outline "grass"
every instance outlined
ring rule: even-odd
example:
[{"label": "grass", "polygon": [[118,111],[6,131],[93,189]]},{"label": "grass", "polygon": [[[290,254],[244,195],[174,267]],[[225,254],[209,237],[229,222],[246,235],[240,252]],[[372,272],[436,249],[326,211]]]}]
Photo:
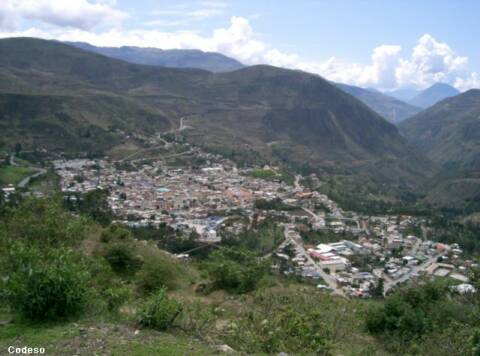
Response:
[{"label": "grass", "polygon": [[0,185],[16,184],[26,177],[34,173],[36,171],[32,169],[27,167],[12,166],[8,165],[9,166],[0,166]]},{"label": "grass", "polygon": [[271,169],[254,169],[248,174],[251,176],[255,178],[263,179],[268,181],[279,180],[284,182],[289,185],[293,185],[294,183],[294,176],[290,173],[286,171],[282,170],[278,172],[275,171]]},{"label": "grass", "polygon": [[0,354],[6,354],[9,346],[21,347],[25,346],[32,347],[45,348],[45,355],[71,355],[75,354],[82,355],[106,354],[117,355],[185,355],[189,354],[202,355],[210,355],[216,352],[207,345],[187,336],[162,333],[145,329],[139,330],[133,325],[102,323],[98,321],[79,321],[73,322],[46,324],[35,324],[19,322],[12,322],[0,327]]}]

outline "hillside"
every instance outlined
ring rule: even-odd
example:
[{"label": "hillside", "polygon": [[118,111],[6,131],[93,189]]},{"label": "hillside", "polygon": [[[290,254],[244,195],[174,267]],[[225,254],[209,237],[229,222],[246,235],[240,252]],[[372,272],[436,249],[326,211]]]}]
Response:
[{"label": "hillside", "polygon": [[424,90],[419,92],[416,96],[409,100],[409,104],[422,108],[428,108],[434,105],[440,101],[444,99],[458,95],[460,92],[456,89],[448,84],[442,83],[437,83]]},{"label": "hillside", "polygon": [[434,187],[430,195],[430,200],[441,202],[445,204],[461,201],[471,202],[471,199],[480,199],[480,180],[477,173],[480,166],[480,90],[471,90],[455,97],[446,99],[402,123],[400,127],[401,131],[408,140],[431,159],[443,167],[443,172],[431,183]]},{"label": "hillside", "polygon": [[[360,102],[319,77],[301,72],[266,66],[254,66],[232,72],[215,74],[201,70],[165,68],[132,64],[85,51],[57,42],[23,38],[0,40],[0,79],[0,93],[4,93],[3,127],[11,126],[7,142],[13,143],[21,139],[38,146],[50,141],[49,148],[72,149],[85,141],[80,129],[90,128],[92,145],[105,150],[118,143],[114,138],[95,133],[118,129],[140,132],[164,131],[178,126],[181,117],[185,117],[186,124],[193,129],[184,131],[189,140],[207,149],[232,153],[238,156],[253,152],[264,160],[280,161],[292,166],[310,165],[318,168],[322,167],[349,174],[355,172],[380,182],[393,182],[400,185],[414,185],[429,165],[411,150],[394,126]],[[33,115],[23,112],[30,104],[24,106],[20,100],[30,103],[33,95],[34,104],[42,108]],[[20,125],[21,120],[34,120],[36,124]],[[39,104],[38,100],[49,100],[47,105]],[[11,105],[16,105],[17,110],[9,112]],[[372,171],[372,167],[382,167],[382,170]],[[67,140],[56,139],[59,135]]]},{"label": "hillside", "polygon": [[123,60],[131,63],[161,66],[175,68],[195,68],[207,70],[213,72],[223,72],[235,70],[245,67],[241,63],[234,59],[218,53],[212,52],[204,52],[200,50],[190,50],[180,49],[164,50],[156,48],[145,48],[128,46],[118,47],[98,47],[82,42],[66,42],[67,44],[92,52],[104,55],[109,57]]},{"label": "hillside", "polygon": [[452,165],[466,167],[478,167],[480,160],[480,90],[471,90],[452,98],[449,98],[407,120],[400,125],[400,130],[408,140],[435,161],[445,166]]},{"label": "hillside", "polygon": [[348,85],[339,83],[334,84],[339,88],[363,102],[373,110],[391,122],[397,124],[408,118],[413,116],[418,113],[421,109],[387,95],[381,93],[381,92]]}]

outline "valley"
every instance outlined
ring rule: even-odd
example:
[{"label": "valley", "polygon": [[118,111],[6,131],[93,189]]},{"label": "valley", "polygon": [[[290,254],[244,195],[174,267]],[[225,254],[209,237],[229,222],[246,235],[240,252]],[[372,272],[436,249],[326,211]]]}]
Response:
[{"label": "valley", "polygon": [[0,350],[25,345],[45,348],[49,354],[161,355],[210,354],[427,355],[476,355],[479,337],[480,240],[479,233],[479,89],[457,93],[455,88],[439,82],[402,100],[392,97],[398,93],[337,83],[303,71],[261,64],[248,66],[216,52],[191,50],[164,50],[131,46],[107,47],[22,37],[0,39]]}]

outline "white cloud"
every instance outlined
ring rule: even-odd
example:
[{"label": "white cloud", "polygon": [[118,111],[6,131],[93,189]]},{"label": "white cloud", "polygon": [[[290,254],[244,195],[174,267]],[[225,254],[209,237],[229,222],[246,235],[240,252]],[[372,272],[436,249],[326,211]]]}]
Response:
[{"label": "white cloud", "polygon": [[0,4],[0,30],[3,29],[11,30],[15,28],[16,26],[16,22],[13,10],[13,8],[9,1],[1,1]]},{"label": "white cloud", "polygon": [[[70,0],[66,1],[44,0],[2,0],[3,5],[7,10],[6,14],[9,16],[11,23],[16,18],[20,18],[39,21],[46,24],[64,27],[78,28],[84,30],[90,30],[99,25],[107,26],[112,25],[118,25],[129,15],[114,8],[116,2],[113,0],[101,0],[94,2],[87,0]],[[0,21],[0,28],[10,28],[13,26],[4,26]],[[2,15],[4,9],[0,8]]]},{"label": "white cloud", "polygon": [[[311,61],[303,59],[297,54],[284,52],[262,41],[253,29],[248,19],[237,16],[231,17],[229,26],[213,30],[210,35],[202,35],[193,30],[185,31],[168,31],[164,29],[148,28],[125,29],[120,26],[111,26],[121,22],[127,15],[116,9],[114,0],[71,0],[68,7],[59,0],[0,0],[0,37],[28,36],[67,41],[82,41],[101,46],[121,46],[126,45],[146,47],[190,49],[195,48],[207,51],[216,51],[235,58],[246,64],[268,64],[320,74],[330,80],[356,85],[384,89],[393,89],[409,87],[423,88],[439,81],[450,83],[462,90],[480,86],[480,74],[467,72],[468,58],[457,55],[448,44],[438,41],[429,34],[422,35],[409,55],[405,56],[405,52],[399,45],[381,45],[373,49],[370,64],[349,63],[335,57],[324,60]],[[224,2],[205,1],[196,3],[193,9],[191,3],[177,5],[155,12],[157,18],[151,20],[150,26],[187,26],[194,19],[199,20],[219,15],[227,6]],[[14,13],[18,19],[37,19],[51,25],[47,27],[32,27],[28,29],[14,30],[16,21],[14,16],[5,16]]]},{"label": "white cloud", "polygon": [[401,59],[396,72],[397,81],[399,86],[406,85],[412,85],[418,87],[425,87],[437,82],[443,82],[454,83],[459,76],[465,75],[465,70],[468,63],[468,58],[459,56],[454,52],[448,44],[439,42],[429,34],[424,34],[418,41],[412,52],[411,58],[407,59]]}]

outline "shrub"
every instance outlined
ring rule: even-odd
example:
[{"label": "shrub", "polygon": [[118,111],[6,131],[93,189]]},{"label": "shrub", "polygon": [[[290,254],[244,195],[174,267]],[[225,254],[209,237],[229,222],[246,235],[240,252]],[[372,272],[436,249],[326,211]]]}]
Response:
[{"label": "shrub", "polygon": [[131,290],[125,287],[112,287],[107,289],[102,293],[103,297],[106,302],[108,311],[114,313],[118,313],[119,308],[128,301],[131,295]]},{"label": "shrub", "polygon": [[291,290],[283,289],[263,291],[255,293],[252,306],[240,311],[236,320],[228,325],[225,341],[234,348],[247,354],[272,354],[282,352],[294,355],[302,354],[330,355],[335,343],[344,339],[343,331],[349,328],[351,333],[355,328],[355,316],[350,313],[345,314],[345,308],[350,305],[345,301],[328,297],[319,297],[307,291]]},{"label": "shrub", "polygon": [[157,258],[152,258],[148,255],[142,267],[142,268],[138,273],[136,279],[141,290],[146,293],[151,293],[163,287],[172,288],[176,287],[176,281],[175,268],[172,264],[173,261],[169,261],[163,256],[157,256]]},{"label": "shrub", "polygon": [[86,304],[88,289],[89,273],[77,254],[67,249],[61,249],[42,251],[34,248],[21,246],[11,249],[19,261],[5,283],[5,291],[11,308],[28,319],[35,320],[54,320],[78,315],[83,311]]},{"label": "shrub", "polygon": [[101,241],[106,243],[117,240],[118,241],[127,240],[131,238],[131,234],[129,230],[120,225],[112,224],[114,225],[111,225],[107,228],[102,231],[101,237]]},{"label": "shrub", "polygon": [[208,265],[208,269],[215,288],[222,289],[238,293],[245,293],[255,289],[259,281],[266,273],[268,268],[266,263],[258,260],[253,253],[241,248],[224,248],[213,252]]},{"label": "shrub", "polygon": [[143,326],[162,331],[169,329],[172,325],[174,321],[181,312],[182,308],[180,303],[168,297],[165,288],[161,288],[148,299],[139,312],[139,321]]},{"label": "shrub", "polygon": [[118,243],[109,247],[104,254],[105,259],[107,260],[114,272],[115,272],[121,275],[128,276],[134,275],[140,268],[142,264],[140,257],[135,254],[135,250],[132,244],[122,243]]},{"label": "shrub", "polygon": [[19,207],[8,214],[4,227],[6,234],[10,240],[14,241],[21,240],[29,244],[37,244],[43,246],[46,244],[50,246],[73,246],[78,244],[86,235],[88,225],[84,219],[72,216],[69,212],[65,210],[57,200],[49,199],[26,199]]}]

